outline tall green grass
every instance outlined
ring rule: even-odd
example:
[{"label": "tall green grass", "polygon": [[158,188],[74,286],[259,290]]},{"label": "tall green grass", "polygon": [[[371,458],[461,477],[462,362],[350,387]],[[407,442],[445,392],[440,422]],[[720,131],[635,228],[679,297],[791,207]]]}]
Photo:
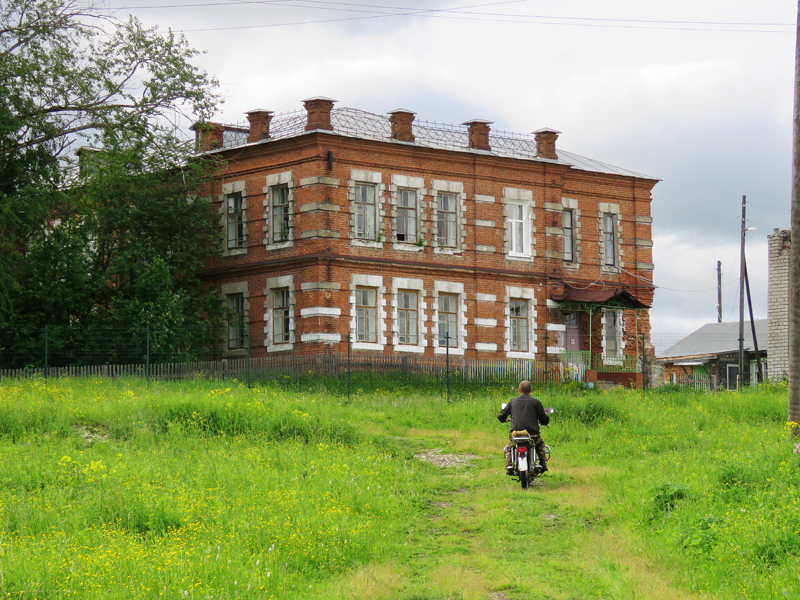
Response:
[{"label": "tall green grass", "polygon": [[[793,598],[800,587],[800,459],[785,435],[786,389],[780,387],[740,393],[702,394],[677,389],[601,392],[570,386],[538,389],[537,396],[557,410],[543,436],[555,451],[545,486],[525,495],[500,474],[505,431],[495,418],[501,403],[516,395],[515,384],[455,387],[448,403],[439,382],[410,378],[354,377],[350,401],[341,382],[311,377],[262,381],[251,390],[237,382],[219,383],[200,380],[146,385],[138,380],[37,380],[0,382],[0,595],[16,598],[151,598],[155,597],[252,598],[482,598],[501,593],[514,600],[540,592],[534,579],[498,584],[498,572],[509,550],[533,535],[538,559],[549,566],[548,595],[555,599],[576,597],[633,598],[621,567],[607,557],[594,566],[600,575],[586,575],[587,565],[575,565],[575,545],[585,543],[589,531],[609,531],[675,573],[674,589],[708,598]],[[433,448],[476,456],[470,468],[447,471],[413,458],[418,451]],[[387,570],[377,587],[357,592],[350,575],[379,564]],[[445,527],[433,510],[456,493],[466,508]],[[568,507],[565,497],[588,486],[597,491],[590,504]],[[533,521],[509,517],[509,506],[519,505]],[[457,580],[448,582],[447,565],[464,565]],[[474,591],[464,587],[474,575]]]}]

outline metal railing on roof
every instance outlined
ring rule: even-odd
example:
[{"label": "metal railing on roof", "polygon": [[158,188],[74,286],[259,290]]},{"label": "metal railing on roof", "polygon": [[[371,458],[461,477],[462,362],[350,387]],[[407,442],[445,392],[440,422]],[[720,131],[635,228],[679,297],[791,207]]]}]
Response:
[{"label": "metal railing on roof", "polygon": [[[353,108],[343,107],[331,109],[331,123],[334,132],[342,135],[380,140],[391,140],[391,124],[388,117]],[[425,146],[463,150],[469,148],[468,126],[416,120],[412,123],[412,130],[417,144]],[[536,143],[533,135],[501,131],[491,131],[489,137],[492,151],[498,154],[531,158],[536,158]],[[304,134],[308,116],[304,109],[274,115],[270,123],[270,139],[282,139]],[[225,125],[226,135],[229,128],[237,133],[224,139],[224,147],[228,148],[246,143],[247,124]]]}]

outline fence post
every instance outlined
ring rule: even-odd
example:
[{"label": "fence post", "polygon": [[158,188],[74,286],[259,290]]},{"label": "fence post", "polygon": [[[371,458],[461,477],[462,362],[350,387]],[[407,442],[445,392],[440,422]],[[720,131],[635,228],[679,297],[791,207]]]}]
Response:
[{"label": "fence post", "polygon": [[248,389],[252,389],[251,380],[251,343],[250,326],[249,321],[246,325],[246,329],[245,333],[246,337],[247,357],[247,385]]},{"label": "fence post", "polygon": [[346,337],[347,341],[347,402],[349,405],[351,398],[351,346],[351,334],[352,333],[348,332]]},{"label": "fence post", "polygon": [[449,363],[449,332],[445,332],[446,350],[446,378],[447,398],[447,402],[450,403],[450,380],[449,376],[450,372]]},{"label": "fence post", "polygon": [[149,323],[146,326],[146,381],[148,388],[150,381],[150,328]]},{"label": "fence post", "polygon": [[643,390],[647,388],[646,364],[645,345],[645,333],[640,334],[642,346],[642,362],[641,366],[642,374],[642,382]]},{"label": "fence post", "polygon": [[45,324],[44,337],[44,375],[47,379],[49,375],[49,326]]},{"label": "fence post", "polygon": [[[549,343],[549,333],[546,327],[544,334],[544,340],[545,344],[544,353],[544,359],[545,363],[544,367],[544,382],[546,388],[549,383],[548,379],[549,379],[548,347]],[[547,324],[544,325],[547,327]]]}]

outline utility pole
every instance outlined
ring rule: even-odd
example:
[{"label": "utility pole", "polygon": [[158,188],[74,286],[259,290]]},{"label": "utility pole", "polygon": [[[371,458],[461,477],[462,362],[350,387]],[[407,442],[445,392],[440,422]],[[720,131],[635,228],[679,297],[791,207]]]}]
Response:
[{"label": "utility pole", "polygon": [[[800,423],[800,352],[800,147],[800,107],[798,103],[800,99],[800,2],[798,2],[798,12],[795,61],[795,89],[793,119],[793,157],[792,180],[792,207],[791,212],[792,234],[790,255],[789,282],[789,363],[788,422]],[[800,436],[800,428],[794,428],[790,431],[796,436]]]},{"label": "utility pole", "polygon": [[746,225],[746,196],[742,195],[742,202],[741,230],[740,251],[740,270],[739,289],[740,293],[739,304],[739,363],[737,381],[737,390],[741,390],[743,386],[744,368],[744,304],[745,282],[745,247]]},{"label": "utility pole", "polygon": [[717,305],[718,319],[718,323],[722,323],[722,282],[721,261],[717,261],[717,283],[718,301]]}]

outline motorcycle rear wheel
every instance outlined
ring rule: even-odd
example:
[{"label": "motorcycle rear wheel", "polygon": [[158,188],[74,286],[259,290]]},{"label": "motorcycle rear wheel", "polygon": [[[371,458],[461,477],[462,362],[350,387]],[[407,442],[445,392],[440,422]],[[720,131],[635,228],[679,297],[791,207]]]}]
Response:
[{"label": "motorcycle rear wheel", "polygon": [[529,488],[530,482],[529,475],[528,471],[522,471],[519,476],[521,484],[522,489],[524,490]]}]

